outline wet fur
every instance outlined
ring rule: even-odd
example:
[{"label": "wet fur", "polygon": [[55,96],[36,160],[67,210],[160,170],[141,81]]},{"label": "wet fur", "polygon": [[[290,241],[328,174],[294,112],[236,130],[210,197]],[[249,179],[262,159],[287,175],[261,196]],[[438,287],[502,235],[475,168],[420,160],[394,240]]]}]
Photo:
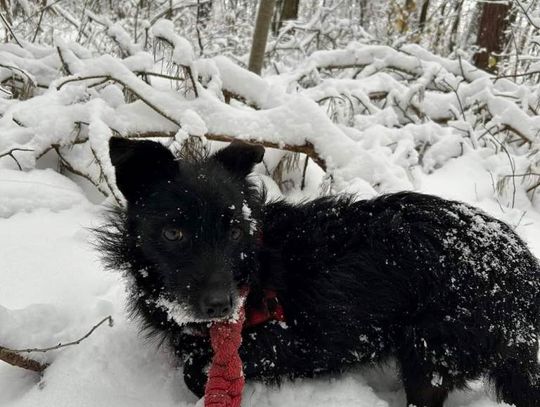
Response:
[{"label": "wet fur", "polygon": [[[540,267],[522,240],[505,224],[470,206],[428,195],[406,192],[384,195],[371,200],[357,201],[348,196],[330,196],[294,205],[284,201],[264,203],[265,198],[246,177],[261,156],[259,147],[236,142],[216,155],[193,162],[176,161],[157,143],[143,145],[112,139],[110,156],[116,168],[118,185],[128,200],[127,210],[117,209],[111,213],[109,226],[97,231],[101,249],[110,268],[123,270],[133,278],[131,306],[150,330],[166,337],[184,363],[185,382],[195,394],[202,396],[206,379],[204,371],[212,357],[205,332],[208,323],[193,321],[179,326],[155,300],[157,296],[179,292],[191,298],[196,295],[184,288],[185,284],[204,291],[200,273],[211,280],[213,273],[229,274],[232,289],[249,281],[251,289],[247,307],[257,307],[261,302],[263,288],[276,289],[288,323],[271,322],[244,330],[241,354],[247,379],[273,383],[296,378],[339,373],[356,366],[380,364],[393,357],[398,362],[409,405],[441,407],[450,390],[464,388],[467,381],[486,376],[494,385],[499,400],[521,407],[540,407],[540,371],[537,360],[540,325]],[[168,252],[155,232],[179,207],[194,219],[185,219],[188,228],[200,230],[201,237],[188,248]],[[226,225],[218,222],[223,216],[237,219],[245,233],[238,247],[227,241]],[[259,231],[250,234],[250,223],[236,211],[247,204]],[[186,267],[172,270],[167,255]]]}]

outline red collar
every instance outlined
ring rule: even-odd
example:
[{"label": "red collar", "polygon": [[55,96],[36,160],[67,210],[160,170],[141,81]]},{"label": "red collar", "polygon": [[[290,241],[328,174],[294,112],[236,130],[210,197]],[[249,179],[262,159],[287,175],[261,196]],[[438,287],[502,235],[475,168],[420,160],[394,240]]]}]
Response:
[{"label": "red collar", "polygon": [[[245,312],[245,320],[244,327],[251,327],[263,324],[269,321],[276,321],[285,322],[285,316],[283,308],[279,301],[275,290],[267,289],[263,289],[264,296],[259,306],[255,308],[247,308]],[[259,229],[256,236],[257,245],[262,246],[263,244],[263,233],[261,229]]]},{"label": "red collar", "polygon": [[264,289],[264,297],[260,306],[256,308],[250,308],[246,309],[246,318],[244,326],[247,327],[251,327],[265,323],[271,320],[285,322],[285,317],[284,310],[277,297],[277,294],[275,290]]}]

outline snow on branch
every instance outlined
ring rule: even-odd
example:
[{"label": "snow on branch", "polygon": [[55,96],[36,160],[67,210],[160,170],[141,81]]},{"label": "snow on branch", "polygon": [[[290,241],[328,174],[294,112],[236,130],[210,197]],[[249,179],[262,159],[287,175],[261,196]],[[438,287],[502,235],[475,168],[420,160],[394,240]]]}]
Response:
[{"label": "snow on branch", "polygon": [[[412,188],[417,170],[430,171],[469,149],[482,149],[495,156],[503,153],[512,163],[512,170],[536,174],[540,119],[538,115],[539,87],[515,83],[510,78],[494,77],[461,59],[453,60],[437,56],[416,45],[404,45],[399,50],[386,46],[352,43],[345,49],[314,52],[301,63],[282,70],[281,74],[260,78],[225,57],[196,58],[191,43],[174,33],[172,22],[160,19],[149,29],[155,43],[151,53],[132,43],[119,26],[99,17],[89,15],[106,28],[106,34],[115,40],[123,51],[123,58],[107,55],[94,55],[79,45],[59,40],[54,48],[0,43],[0,53],[6,66],[0,66],[0,84],[7,93],[0,101],[0,166],[28,170],[48,152],[54,151],[65,170],[86,179],[105,195],[122,201],[114,185],[114,174],[108,158],[107,141],[112,134],[126,137],[160,139],[166,144],[181,143],[193,137],[224,142],[237,138],[260,143],[267,147],[306,155],[326,171],[335,191],[346,191],[372,195],[377,192]],[[540,180],[534,177],[522,178],[523,188],[533,198]],[[21,86],[31,86],[33,91],[26,97],[21,97]]]}]

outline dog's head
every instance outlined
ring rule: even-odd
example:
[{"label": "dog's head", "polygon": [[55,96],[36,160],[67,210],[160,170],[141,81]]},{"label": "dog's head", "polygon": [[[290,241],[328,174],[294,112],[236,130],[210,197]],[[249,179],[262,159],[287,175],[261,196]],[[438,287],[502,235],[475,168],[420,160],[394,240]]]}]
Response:
[{"label": "dog's head", "polygon": [[134,141],[114,137],[110,141],[110,158],[115,169],[117,185],[127,200],[127,208],[123,215],[123,236],[118,235],[125,250],[123,261],[131,265],[126,267],[135,278],[136,289],[167,311],[170,317],[179,323],[204,321],[228,318],[233,314],[238,304],[238,290],[256,269],[255,254],[259,236],[257,221],[260,208],[260,198],[254,187],[246,178],[256,163],[262,162],[264,147],[236,141],[208,158],[192,161],[176,159],[169,150],[160,143],[149,141]]}]

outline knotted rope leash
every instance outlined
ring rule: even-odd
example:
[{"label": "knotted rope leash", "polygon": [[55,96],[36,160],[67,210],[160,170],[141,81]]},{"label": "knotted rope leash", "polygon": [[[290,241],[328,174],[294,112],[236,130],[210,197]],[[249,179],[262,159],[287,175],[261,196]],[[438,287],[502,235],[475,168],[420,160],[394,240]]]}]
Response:
[{"label": "knotted rope leash", "polygon": [[244,326],[255,326],[266,322],[270,320],[285,321],[283,309],[277,298],[276,292],[272,290],[265,290],[265,296],[261,309],[250,309],[246,311],[245,306],[249,289],[245,288],[241,291],[242,305],[239,310],[237,319],[233,321],[216,322],[211,325],[210,330],[211,346],[214,354],[208,375],[208,379],[205,390],[204,407],[240,407],[242,393],[245,382],[242,367],[242,361],[239,355],[238,351],[242,341],[242,330]]},{"label": "knotted rope leash", "polygon": [[245,319],[245,300],[249,291],[245,289],[241,292],[242,298],[242,304],[239,310],[237,319],[233,321],[216,322],[211,325],[210,330],[211,347],[212,347],[214,354],[208,375],[208,379],[205,390],[205,394],[204,407],[240,407],[242,393],[245,382],[242,367],[242,362],[238,352],[242,339],[242,330]]}]

